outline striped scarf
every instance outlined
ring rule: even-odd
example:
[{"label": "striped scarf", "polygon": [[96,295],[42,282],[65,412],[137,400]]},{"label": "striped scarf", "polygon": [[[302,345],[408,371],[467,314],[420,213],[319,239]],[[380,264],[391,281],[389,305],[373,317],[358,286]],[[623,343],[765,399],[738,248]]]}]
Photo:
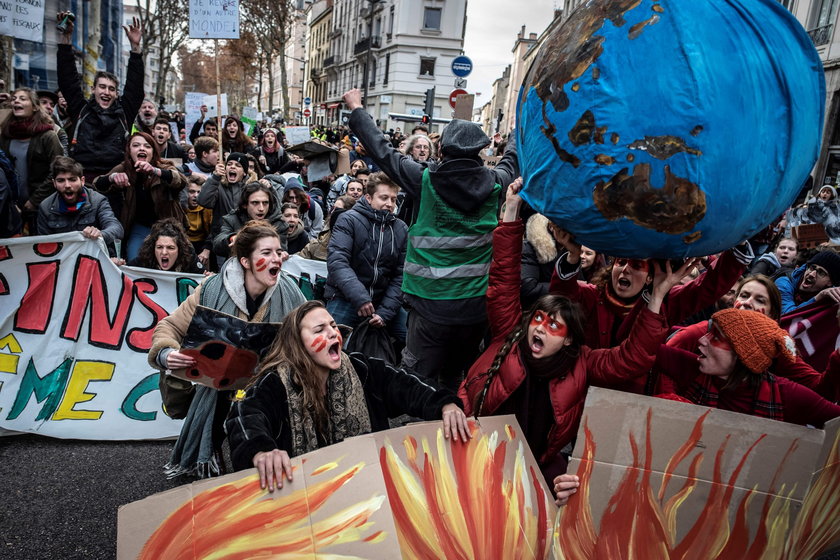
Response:
[{"label": "striped scarf", "polygon": [[[757,385],[752,400],[752,406],[751,415],[775,420],[784,421],[783,405],[779,388],[774,375],[766,372],[761,375],[760,381]],[[695,378],[690,387],[682,394],[696,404],[712,408],[717,408],[719,403],[719,389],[714,385],[712,376],[701,374]]]}]

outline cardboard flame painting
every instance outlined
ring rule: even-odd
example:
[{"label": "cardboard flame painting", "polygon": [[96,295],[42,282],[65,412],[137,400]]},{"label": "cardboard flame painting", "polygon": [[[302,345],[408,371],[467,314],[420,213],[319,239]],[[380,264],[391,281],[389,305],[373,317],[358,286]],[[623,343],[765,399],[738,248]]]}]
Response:
[{"label": "cardboard flame painting", "polygon": [[558,516],[553,539],[554,558],[563,560],[606,559],[687,560],[691,559],[796,560],[813,559],[840,546],[840,418],[828,423],[823,431],[751,416],[631,394],[593,388],[589,392],[569,472],[580,475],[581,487]]},{"label": "cardboard flame painting", "polygon": [[444,439],[441,422],[428,422],[359,437],[292,459],[295,480],[273,494],[261,489],[254,469],[177,488],[119,508],[118,559],[226,559],[271,558],[343,560],[352,559],[541,559],[550,557],[556,506],[513,416],[481,418],[481,425],[471,421],[472,440],[467,444]]}]

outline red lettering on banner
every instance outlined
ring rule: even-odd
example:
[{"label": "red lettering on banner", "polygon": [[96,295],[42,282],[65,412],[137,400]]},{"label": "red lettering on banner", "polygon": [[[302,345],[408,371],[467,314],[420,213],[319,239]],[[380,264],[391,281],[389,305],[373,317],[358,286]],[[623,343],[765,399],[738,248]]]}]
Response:
[{"label": "red lettering on banner", "polygon": [[28,286],[15,317],[14,330],[27,333],[42,334],[46,331],[52,315],[59,267],[59,261],[50,261],[48,262],[27,264]]},{"label": "red lettering on banner", "polygon": [[7,245],[3,245],[1,246],[0,247],[0,261],[6,260],[12,258],[12,255],[10,250],[8,246]]},{"label": "red lettering on banner", "polygon": [[136,351],[144,352],[148,352],[152,345],[152,337],[154,329],[158,322],[168,315],[167,311],[160,306],[146,295],[157,292],[157,285],[155,281],[150,279],[136,279],[134,283],[136,295],[139,302],[154,315],[153,321],[149,327],[144,329],[136,328],[129,331],[127,338],[127,343],[130,348]]},{"label": "red lettering on banner", "polygon": [[62,243],[50,242],[40,243],[33,246],[33,251],[38,255],[44,257],[51,257],[57,254],[62,249],[63,245]]},{"label": "red lettering on banner", "polygon": [[73,291],[70,297],[70,303],[61,330],[61,337],[77,342],[88,306],[91,310],[89,324],[89,343],[95,346],[117,350],[121,347],[133,301],[133,283],[129,277],[122,276],[123,285],[119,298],[116,312],[112,321],[109,315],[110,311],[108,292],[105,285],[105,278],[99,260],[82,254],[78,258],[74,275]]}]

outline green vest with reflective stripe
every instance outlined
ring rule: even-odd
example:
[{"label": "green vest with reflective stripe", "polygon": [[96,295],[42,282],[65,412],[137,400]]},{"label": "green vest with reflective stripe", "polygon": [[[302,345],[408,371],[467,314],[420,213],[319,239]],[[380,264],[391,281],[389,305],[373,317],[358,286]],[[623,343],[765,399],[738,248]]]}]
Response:
[{"label": "green vest with reflective stripe", "polygon": [[485,296],[488,285],[488,276],[492,253],[492,233],[498,222],[498,202],[501,185],[495,184],[491,195],[475,212],[467,213],[452,208],[440,197],[431,184],[429,170],[423,172],[418,220],[410,227],[402,288],[403,292],[430,300],[463,299]]}]

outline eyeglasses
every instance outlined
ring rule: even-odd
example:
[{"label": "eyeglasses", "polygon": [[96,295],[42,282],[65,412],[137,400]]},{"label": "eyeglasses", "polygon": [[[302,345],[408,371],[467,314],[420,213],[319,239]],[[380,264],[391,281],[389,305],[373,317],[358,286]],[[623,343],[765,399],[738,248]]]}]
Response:
[{"label": "eyeglasses", "polygon": [[541,326],[546,330],[549,335],[560,337],[565,337],[567,334],[567,326],[552,318],[545,312],[541,310],[536,310],[532,319],[530,325],[534,327]]},{"label": "eyeglasses", "polygon": [[648,268],[648,264],[646,260],[640,259],[616,258],[614,262],[615,266],[622,268],[629,265],[632,269],[640,271],[646,271]]},{"label": "eyeglasses", "polygon": [[806,272],[814,272],[817,278],[822,279],[829,277],[828,271],[818,265],[811,264],[806,267]]},{"label": "eyeglasses", "polygon": [[711,318],[708,322],[707,333],[702,338],[708,337],[709,341],[709,344],[727,350],[733,350],[732,345]]}]

